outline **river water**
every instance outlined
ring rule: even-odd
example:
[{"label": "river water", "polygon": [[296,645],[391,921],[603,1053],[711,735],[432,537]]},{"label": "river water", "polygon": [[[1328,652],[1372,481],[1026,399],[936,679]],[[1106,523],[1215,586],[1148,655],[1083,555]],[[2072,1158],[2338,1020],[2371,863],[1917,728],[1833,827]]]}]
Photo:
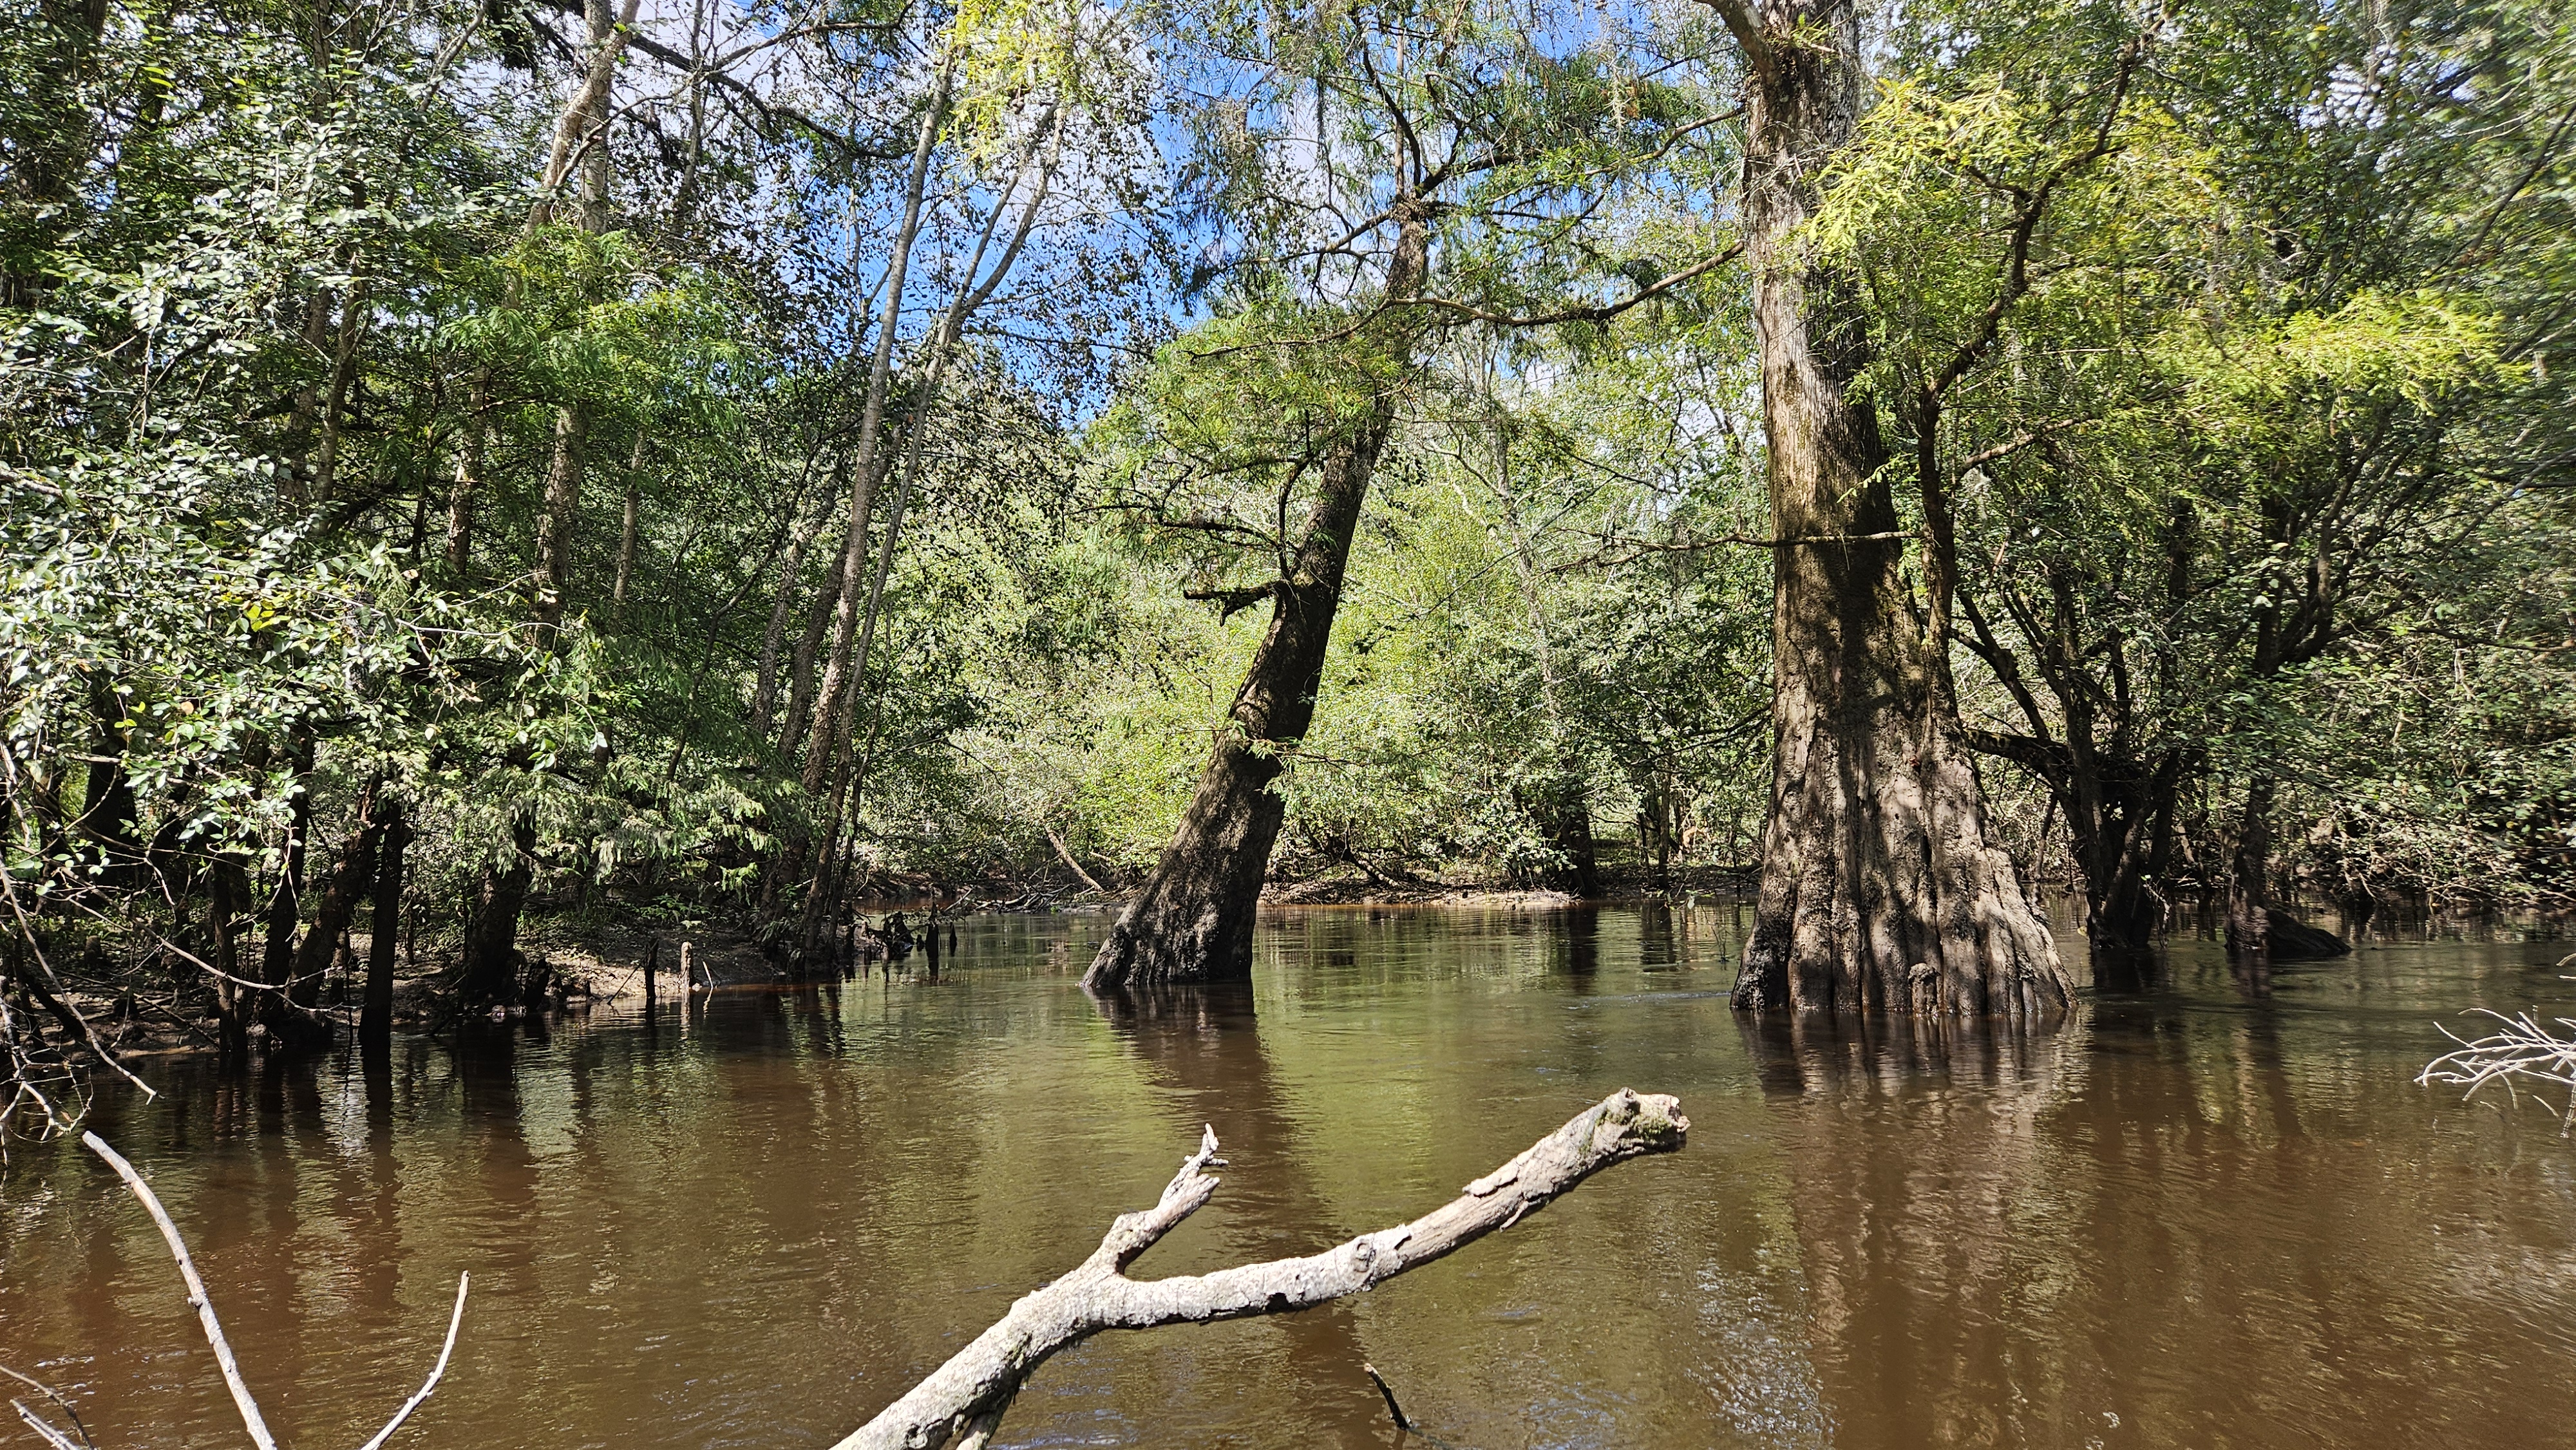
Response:
[{"label": "river water", "polygon": [[[2375,942],[2349,960],[2279,968],[2267,996],[2242,991],[2208,944],[2186,942],[2053,1034],[1935,1056],[1857,1033],[1764,1034],[1728,1009],[1739,908],[1553,913],[1317,909],[1279,913],[1265,929],[1252,990],[1107,1014],[1077,987],[1098,918],[974,917],[941,971],[802,991],[727,990],[686,1026],[672,1007],[494,1027],[467,1044],[407,1038],[377,1076],[348,1061],[227,1079],[192,1058],[154,1061],[160,1104],[102,1093],[92,1124],[147,1172],[187,1236],[268,1419],[290,1447],[358,1445],[414,1387],[434,1357],[460,1270],[474,1281],[455,1363],[396,1447],[826,1447],[1035,1287],[1081,1261],[1116,1213],[1149,1204],[1206,1121],[1232,1164],[1213,1203],[1136,1266],[1139,1277],[1299,1253],[1418,1214],[1617,1086],[1678,1093],[1694,1125],[1684,1151],[1610,1169],[1533,1219],[1354,1300],[1296,1316],[1099,1338],[1043,1367],[1006,1420],[1000,1444],[1303,1447],[1399,1443],[1362,1363],[1377,1365],[1420,1425],[1451,1447],[2534,1446],[2576,1444],[2576,1147],[2545,1114],[2474,1107],[2410,1082],[2460,1008],[2564,1004],[2563,943],[2452,939]],[[16,1146],[0,1186],[0,1361],[67,1389],[103,1447],[239,1444],[241,1432],[169,1261],[141,1208],[77,1145]]]}]

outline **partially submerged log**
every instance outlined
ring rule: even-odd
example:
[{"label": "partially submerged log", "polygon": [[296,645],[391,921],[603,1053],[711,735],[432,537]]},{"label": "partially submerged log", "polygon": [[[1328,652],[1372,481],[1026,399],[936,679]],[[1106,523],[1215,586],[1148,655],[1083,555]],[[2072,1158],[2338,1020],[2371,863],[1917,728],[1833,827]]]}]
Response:
[{"label": "partially submerged log", "polygon": [[962,1436],[962,1450],[982,1450],[1025,1380],[1050,1357],[1102,1330],[1213,1322],[1303,1309],[1356,1293],[1512,1225],[1608,1165],[1681,1148],[1689,1126],[1674,1096],[1638,1094],[1623,1087],[1489,1174],[1465,1186],[1460,1197],[1408,1223],[1358,1237],[1314,1255],[1253,1264],[1201,1275],[1137,1282],[1123,1270],[1211,1198],[1220,1181],[1203,1170],[1224,1165],[1212,1126],[1151,1208],[1119,1216],[1092,1255],[1070,1273],[1018,1300],[1005,1316],[918,1385],[836,1446],[837,1450],[932,1450]]},{"label": "partially submerged log", "polygon": [[2268,908],[2268,956],[2275,961],[2328,959],[2352,954],[2351,943],[2331,932],[2308,924],[2277,908]]}]

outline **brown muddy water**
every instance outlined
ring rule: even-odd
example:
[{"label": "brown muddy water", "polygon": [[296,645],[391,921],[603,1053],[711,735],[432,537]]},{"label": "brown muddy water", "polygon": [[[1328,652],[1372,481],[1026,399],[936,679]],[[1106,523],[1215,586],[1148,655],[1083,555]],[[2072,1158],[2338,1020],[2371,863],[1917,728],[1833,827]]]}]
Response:
[{"label": "brown muddy water", "polygon": [[[2473,1107],[2409,1081],[2460,1008],[2566,1004],[2560,941],[2383,941],[2344,961],[2280,968],[2270,996],[2248,998],[2206,944],[2178,944],[2144,985],[2094,992],[2071,1026],[1931,1068],[1898,1046],[1752,1032],[1725,1005],[1742,918],[1728,907],[1536,915],[1351,909],[1283,913],[1266,930],[1252,991],[1120,1020],[1077,988],[1097,918],[973,918],[938,980],[881,977],[808,992],[726,991],[687,1030],[625,1010],[398,1045],[384,1075],[342,1061],[227,1080],[193,1059],[154,1062],[162,1103],[103,1096],[94,1123],[150,1175],[191,1242],[252,1384],[290,1446],[357,1445],[418,1382],[435,1352],[459,1270],[475,1285],[454,1365],[396,1447],[828,1446],[1031,1289],[1082,1260],[1115,1213],[1148,1204],[1207,1121],[1232,1162],[1216,1200],[1137,1267],[1144,1276],[1301,1252],[1419,1213],[1618,1085],[1679,1093],[1695,1127],[1683,1153],[1611,1169],[1534,1219],[1353,1301],[1299,1316],[1100,1338],[1044,1367],[1005,1421],[1002,1444],[1297,1447],[1399,1444],[1360,1364],[1378,1365],[1421,1425],[1453,1447],[2542,1446],[2576,1444],[2576,1145],[2546,1116]],[[104,1447],[233,1446],[243,1439],[170,1263],[139,1206],[76,1145],[18,1146],[0,1184],[0,1360],[67,1389]]]}]

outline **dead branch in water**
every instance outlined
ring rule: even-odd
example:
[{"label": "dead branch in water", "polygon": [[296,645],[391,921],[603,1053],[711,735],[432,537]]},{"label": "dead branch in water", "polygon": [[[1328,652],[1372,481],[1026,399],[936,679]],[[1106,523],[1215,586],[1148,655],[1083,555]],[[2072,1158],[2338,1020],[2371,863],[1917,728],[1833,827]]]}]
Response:
[{"label": "dead branch in water", "polygon": [[1493,1172],[1465,1186],[1460,1197],[1411,1222],[1355,1238],[1318,1254],[1169,1279],[1137,1282],[1122,1271],[1212,1197],[1220,1181],[1202,1170],[1224,1166],[1212,1126],[1151,1208],[1119,1216],[1090,1258],[1072,1272],[1016,1301],[1005,1316],[910,1391],[836,1446],[834,1450],[933,1450],[963,1436],[962,1450],[981,1450],[1026,1379],[1049,1357],[1105,1329],[1142,1329],[1296,1311],[1361,1291],[1513,1224],[1612,1163],[1681,1148],[1689,1126],[1675,1097],[1621,1090],[1575,1117]]},{"label": "dead branch in water", "polygon": [[[2576,1035],[2558,1037],[2528,1010],[2514,1017],[2479,1008],[2479,1013],[2499,1023],[2497,1030],[2476,1040],[2464,1039],[2445,1026],[2442,1032],[2460,1046],[2427,1065],[2416,1080],[2419,1085],[2444,1084],[2464,1087],[2464,1097],[2474,1099],[2482,1090],[2501,1084],[2510,1100],[2518,1103],[2525,1089],[2566,1124],[2576,1125]],[[2555,1086],[2568,1094],[2565,1106],[2553,1106],[2534,1089],[2544,1085]],[[2555,1024],[2576,1034],[2576,1019],[2556,1018]]]},{"label": "dead branch in water", "polygon": [[[118,1174],[151,1216],[176,1261],[219,1368],[254,1444],[262,1450],[277,1450],[277,1445],[233,1356],[203,1282],[175,1224],[140,1173],[94,1132],[83,1133],[83,1143]],[[397,1410],[389,1422],[360,1450],[378,1450],[432,1393],[448,1365],[459,1330],[468,1289],[468,1275],[460,1274],[457,1296],[445,1342],[424,1384]],[[68,1446],[70,1442],[19,1404],[20,1417],[58,1446]]]}]

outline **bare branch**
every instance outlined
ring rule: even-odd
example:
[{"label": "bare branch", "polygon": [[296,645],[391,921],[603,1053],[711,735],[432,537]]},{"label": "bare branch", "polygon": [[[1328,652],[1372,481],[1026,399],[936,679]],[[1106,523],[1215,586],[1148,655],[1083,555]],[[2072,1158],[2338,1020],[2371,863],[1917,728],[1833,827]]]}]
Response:
[{"label": "bare branch", "polygon": [[1532,328],[1578,321],[1605,321],[1712,271],[1742,255],[1743,244],[1739,242],[1692,266],[1669,274],[1613,303],[1572,307],[1545,314],[1518,315],[1489,311],[1455,299],[1431,296],[1406,299],[1410,304],[1446,310],[1481,322],[1513,328]]},{"label": "bare branch", "polygon": [[422,1387],[400,1407],[382,1430],[362,1446],[360,1450],[380,1450],[387,1440],[419,1406],[429,1398],[447,1366],[458,1334],[468,1289],[468,1274],[460,1273],[458,1290],[450,1325],[441,1351]]},{"label": "bare branch", "polygon": [[188,1291],[188,1302],[195,1308],[220,1370],[253,1441],[262,1450],[277,1450],[276,1444],[240,1371],[219,1323],[208,1294],[176,1226],[146,1182],[127,1161],[94,1132],[84,1132],[83,1143],[114,1169],[149,1212],[177,1263]]},{"label": "bare branch", "polygon": [[1184,589],[1183,598],[1197,602],[1217,602],[1221,604],[1220,622],[1230,619],[1233,614],[1269,598],[1284,594],[1288,586],[1285,580],[1273,580],[1259,585],[1240,587],[1221,587],[1205,589]]},{"label": "bare branch", "polygon": [[81,1450],[80,1446],[61,1431],[45,1421],[20,1401],[12,1399],[10,1405],[25,1423],[56,1450]]},{"label": "bare branch", "polygon": [[1049,1357],[1105,1329],[1142,1329],[1296,1311],[1361,1291],[1513,1224],[1570,1190],[1595,1171],[1635,1157],[1678,1150],[1690,1126],[1674,1097],[1621,1090],[1584,1111],[1493,1172],[1466,1185],[1459,1198],[1411,1222],[1360,1237],[1311,1256],[1253,1264],[1203,1275],[1137,1282],[1122,1271],[1212,1197],[1219,1181],[1203,1170],[1224,1165],[1211,1127],[1151,1208],[1120,1216],[1081,1267],[1018,1300],[1007,1314],[931,1375],[836,1446],[835,1450],[930,1450],[963,1435],[969,1445],[982,1446],[1024,1381]]},{"label": "bare branch", "polygon": [[[0,1375],[5,1375],[31,1387],[62,1409],[70,1419],[79,1439],[80,1446],[96,1449],[75,1407],[68,1400],[52,1387],[4,1365],[0,1365]],[[50,1438],[60,1437],[63,1432],[41,1422],[20,1402],[12,1400],[12,1405],[18,1409],[21,1418]],[[59,1445],[65,1443],[60,1439],[54,1440]]]}]

